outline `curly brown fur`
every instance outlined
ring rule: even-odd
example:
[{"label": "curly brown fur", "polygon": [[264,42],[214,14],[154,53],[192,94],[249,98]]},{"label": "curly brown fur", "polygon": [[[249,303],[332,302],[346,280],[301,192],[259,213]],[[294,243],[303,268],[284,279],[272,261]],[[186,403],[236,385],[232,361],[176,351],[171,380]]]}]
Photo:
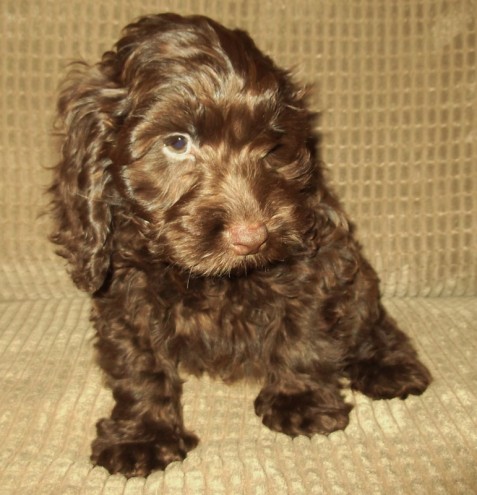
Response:
[{"label": "curly brown fur", "polygon": [[269,428],[292,435],[325,433],[346,427],[351,406],[342,399],[342,378],[348,378],[352,388],[379,399],[423,393],[432,378],[407,339],[380,305],[378,280],[371,266],[364,260],[344,212],[325,184],[316,154],[311,115],[304,102],[304,92],[293,83],[288,74],[260,52],[245,32],[228,30],[210,19],[167,14],[146,17],[127,27],[121,40],[94,66],[80,64],[61,94],[58,111],[64,122],[65,134],[62,156],[51,189],[56,230],[52,237],[71,267],[71,275],[78,287],[92,294],[99,363],[107,375],[116,403],[110,418],[99,421],[92,456],[93,462],[129,476],[145,475],[185,456],[199,441],[184,425],[181,408],[182,382],[178,368],[197,374],[205,372],[230,382],[250,375],[261,380],[264,386],[255,402],[255,410]]}]

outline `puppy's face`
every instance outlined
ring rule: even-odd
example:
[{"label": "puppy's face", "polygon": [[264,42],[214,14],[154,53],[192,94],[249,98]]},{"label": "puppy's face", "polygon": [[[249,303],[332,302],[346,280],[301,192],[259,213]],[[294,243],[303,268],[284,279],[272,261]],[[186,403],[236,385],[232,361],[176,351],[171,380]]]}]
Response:
[{"label": "puppy's face", "polygon": [[310,203],[314,188],[315,166],[311,156],[309,116],[296,89],[286,74],[260,53],[245,33],[229,30],[210,22],[199,21],[187,26],[173,25],[146,36],[127,37],[118,43],[119,78],[128,91],[125,115],[114,145],[112,170],[116,183],[124,196],[144,222],[152,251],[184,270],[201,275],[223,275],[265,266],[284,259],[302,249],[313,220]]}]

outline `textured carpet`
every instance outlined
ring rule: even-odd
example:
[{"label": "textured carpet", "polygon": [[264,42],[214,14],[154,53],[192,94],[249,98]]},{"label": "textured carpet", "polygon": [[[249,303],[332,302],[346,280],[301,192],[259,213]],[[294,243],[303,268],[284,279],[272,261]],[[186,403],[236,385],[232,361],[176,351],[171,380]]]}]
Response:
[{"label": "textured carpet", "polygon": [[92,468],[88,458],[96,420],[109,412],[112,402],[111,394],[102,386],[100,374],[92,361],[91,330],[88,324],[89,302],[81,298],[54,299],[0,304],[1,318],[0,359],[0,494],[202,494],[423,494],[472,494],[477,486],[477,393],[476,332],[477,308],[472,298],[425,299],[390,299],[385,302],[387,307],[414,339],[424,361],[432,370],[436,381],[424,395],[406,400],[372,401],[359,394],[349,394],[349,401],[355,405],[348,429],[330,435],[291,439],[264,428],[253,412],[252,403],[259,389],[253,384],[224,385],[207,378],[187,378],[183,400],[186,424],[200,435],[202,441],[183,463],[174,463],[163,473],[155,473],[147,479],[126,479],[121,476],[111,476],[102,468]]}]

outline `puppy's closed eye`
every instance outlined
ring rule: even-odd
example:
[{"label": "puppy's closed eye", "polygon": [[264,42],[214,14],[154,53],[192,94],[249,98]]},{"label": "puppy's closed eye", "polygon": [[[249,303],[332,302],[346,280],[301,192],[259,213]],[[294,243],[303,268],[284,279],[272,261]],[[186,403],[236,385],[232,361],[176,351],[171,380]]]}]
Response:
[{"label": "puppy's closed eye", "polygon": [[265,153],[263,157],[264,158],[273,157],[278,155],[281,149],[283,152],[283,147],[284,147],[283,143],[279,142],[277,142],[269,147],[269,148]]}]

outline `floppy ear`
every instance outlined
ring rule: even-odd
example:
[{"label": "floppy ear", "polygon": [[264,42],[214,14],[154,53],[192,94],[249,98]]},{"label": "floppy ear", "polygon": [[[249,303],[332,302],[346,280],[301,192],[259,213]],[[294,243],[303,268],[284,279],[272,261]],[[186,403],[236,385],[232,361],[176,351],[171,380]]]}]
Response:
[{"label": "floppy ear", "polygon": [[83,64],[68,78],[68,84],[61,93],[58,104],[58,112],[64,128],[61,162],[56,166],[54,181],[49,190],[53,197],[52,204],[52,213],[56,224],[51,240],[59,246],[58,253],[69,261],[71,278],[79,288],[92,293],[102,287],[110,265],[112,233],[112,219],[111,204],[113,191],[109,172],[111,148],[114,141],[126,92],[114,82],[113,59],[108,64],[106,60],[96,66],[90,67]]}]

